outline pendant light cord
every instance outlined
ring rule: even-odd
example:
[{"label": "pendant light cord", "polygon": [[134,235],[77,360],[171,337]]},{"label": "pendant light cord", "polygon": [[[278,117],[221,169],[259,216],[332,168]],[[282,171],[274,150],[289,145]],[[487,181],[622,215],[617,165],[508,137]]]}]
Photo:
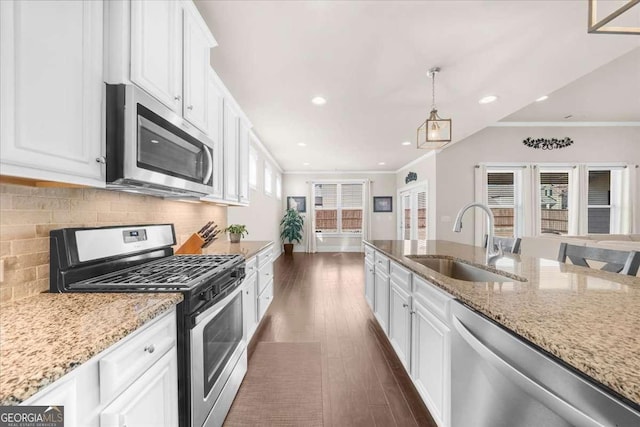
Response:
[{"label": "pendant light cord", "polygon": [[435,77],[436,73],[434,72],[431,73],[432,81],[432,110],[436,109],[435,100]]}]

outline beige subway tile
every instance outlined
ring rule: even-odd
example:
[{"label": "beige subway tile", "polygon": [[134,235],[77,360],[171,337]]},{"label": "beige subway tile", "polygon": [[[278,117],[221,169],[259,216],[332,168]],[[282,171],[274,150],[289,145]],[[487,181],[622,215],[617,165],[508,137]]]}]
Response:
[{"label": "beige subway tile", "polygon": [[0,284],[0,302],[4,303],[5,302],[11,301],[13,297],[13,287],[5,286],[1,286]]},{"label": "beige subway tile", "polygon": [[41,252],[18,255],[11,258],[15,258],[11,263],[15,269],[19,269],[31,267],[35,267],[44,265],[49,266],[49,252],[48,248],[46,252]]},{"label": "beige subway tile", "polygon": [[33,189],[32,194],[33,196],[42,197],[58,198],[59,199],[63,198],[70,199],[79,199],[83,198],[83,188],[50,187],[38,187]]},{"label": "beige subway tile", "polygon": [[0,209],[4,209],[6,210],[13,209],[13,202],[12,204],[13,195],[6,193],[0,193]]},{"label": "beige subway tile", "polygon": [[50,274],[49,275],[50,271],[49,266],[48,264],[44,265],[41,265],[36,267],[36,275],[37,279],[48,279]]},{"label": "beige subway tile", "polygon": [[13,209],[54,210],[65,210],[70,208],[70,199],[46,197],[22,196],[13,196]]},{"label": "beige subway tile", "polygon": [[82,200],[74,199],[70,201],[70,210],[88,211],[97,212],[106,211],[110,210],[111,202],[104,200]]},{"label": "beige subway tile", "polygon": [[93,189],[83,189],[83,196],[84,200],[98,200],[111,201],[115,201],[119,200],[120,194],[121,192],[111,190]]},{"label": "beige subway tile", "polygon": [[112,223],[122,223],[127,221],[127,212],[98,212],[97,217],[97,222],[103,225],[109,225]]},{"label": "beige subway tile", "polygon": [[20,284],[32,281],[36,279],[36,267],[29,267],[31,268],[13,270],[11,269],[5,268],[5,275],[4,279],[7,284]]},{"label": "beige subway tile", "polygon": [[0,224],[8,225],[27,224],[45,224],[51,222],[51,214],[49,211],[33,210],[2,210],[0,213]]},{"label": "beige subway tile", "polygon": [[35,238],[36,236],[36,225],[0,225],[0,240],[2,241]]},{"label": "beige subway tile", "polygon": [[34,253],[47,251],[49,248],[49,238],[35,238],[33,239],[15,240],[11,241],[11,251],[12,255],[32,254]]},{"label": "beige subway tile", "polygon": [[116,201],[118,202],[111,202],[110,205],[110,211],[115,212],[128,212],[129,210],[129,203],[121,201]]},{"label": "beige subway tile", "polygon": [[51,230],[64,228],[69,226],[69,224],[62,224],[54,223],[52,224],[39,224],[35,226],[36,232],[36,237],[48,237],[50,236],[50,232]]},{"label": "beige subway tile", "polygon": [[18,194],[27,195],[32,194],[33,187],[26,186],[13,184],[0,184],[0,193],[5,194]]},{"label": "beige subway tile", "polygon": [[52,211],[52,222],[56,223],[65,224],[80,224],[92,222],[96,222],[98,212],[80,211],[71,210],[69,211],[61,210],[59,211]]},{"label": "beige subway tile", "polygon": [[0,244],[0,257],[9,257],[11,254],[11,242],[9,241],[1,241]]}]

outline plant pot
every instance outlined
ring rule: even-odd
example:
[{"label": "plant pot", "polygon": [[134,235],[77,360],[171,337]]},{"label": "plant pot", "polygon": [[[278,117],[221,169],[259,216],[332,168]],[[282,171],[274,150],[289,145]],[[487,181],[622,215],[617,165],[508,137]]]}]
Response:
[{"label": "plant pot", "polygon": [[242,235],[239,233],[229,233],[231,243],[239,243],[241,239]]},{"label": "plant pot", "polygon": [[284,246],[284,251],[285,255],[292,255],[293,251],[294,244],[290,243],[285,243]]}]

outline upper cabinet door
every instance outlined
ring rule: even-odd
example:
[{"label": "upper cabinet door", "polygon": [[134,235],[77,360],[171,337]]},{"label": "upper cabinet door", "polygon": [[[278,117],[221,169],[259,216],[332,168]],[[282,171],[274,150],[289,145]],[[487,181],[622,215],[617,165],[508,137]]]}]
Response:
[{"label": "upper cabinet door", "polygon": [[245,121],[241,119],[239,123],[239,143],[238,156],[239,154],[238,163],[238,177],[239,199],[241,203],[249,203],[250,199],[249,194],[249,127]]},{"label": "upper cabinet door", "polygon": [[182,114],[182,31],[181,4],[177,1],[131,0],[131,81],[147,91],[161,102],[179,114]]},{"label": "upper cabinet door", "polygon": [[0,114],[0,143],[2,174],[30,178],[98,186],[104,186],[104,170],[101,162],[103,137],[102,126],[103,54],[103,3],[99,1],[0,1]]},{"label": "upper cabinet door", "polygon": [[224,127],[223,131],[224,137],[224,163],[225,167],[224,176],[224,199],[233,202],[238,202],[239,198],[238,189],[238,137],[239,115],[231,102],[225,99],[224,104]]},{"label": "upper cabinet door", "polygon": [[185,118],[195,126],[206,132],[208,127],[207,100],[208,102],[207,91],[209,79],[210,61],[210,50],[213,45],[212,38],[194,7],[186,3],[184,11],[184,83],[183,87],[184,99],[183,109]]},{"label": "upper cabinet door", "polygon": [[208,96],[207,107],[208,129],[207,133],[214,142],[215,146],[213,152],[214,165],[213,174],[213,188],[212,192],[209,196],[214,199],[223,199],[223,193],[224,168],[223,131],[223,109],[224,95],[219,82],[215,73],[212,69],[209,69],[207,94]]}]

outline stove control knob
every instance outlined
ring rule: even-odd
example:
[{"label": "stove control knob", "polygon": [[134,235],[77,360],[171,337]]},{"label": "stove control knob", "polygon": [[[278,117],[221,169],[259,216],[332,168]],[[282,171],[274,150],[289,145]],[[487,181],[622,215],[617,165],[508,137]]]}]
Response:
[{"label": "stove control knob", "polygon": [[199,299],[203,301],[207,301],[211,299],[209,291],[203,291],[205,292],[201,292],[199,296]]}]

